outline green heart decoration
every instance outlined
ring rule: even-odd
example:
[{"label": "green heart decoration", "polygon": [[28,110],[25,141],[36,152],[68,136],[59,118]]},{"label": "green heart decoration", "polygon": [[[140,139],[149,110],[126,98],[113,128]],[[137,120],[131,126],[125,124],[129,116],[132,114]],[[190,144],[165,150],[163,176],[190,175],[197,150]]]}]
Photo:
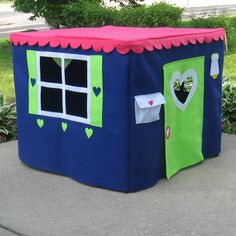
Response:
[{"label": "green heart decoration", "polygon": [[61,125],[64,132],[66,132],[66,131],[68,127],[67,123],[66,122],[62,122]]},{"label": "green heart decoration", "polygon": [[[61,67],[61,58],[53,58],[53,59],[58,66]],[[70,59],[65,59],[64,63],[66,64],[64,64],[65,70],[69,64],[70,64],[72,60]]]},{"label": "green heart decoration", "polygon": [[91,138],[93,134],[93,129],[91,128],[85,128],[85,132],[88,138]]},{"label": "green heart decoration", "polygon": [[36,79],[34,78],[32,78],[30,79],[32,87],[34,87],[36,83]]},{"label": "green heart decoration", "polygon": [[65,59],[65,70],[72,61],[71,59]]},{"label": "green heart decoration", "polygon": [[41,128],[44,126],[44,120],[42,119],[37,119],[37,123],[40,129]]},{"label": "green heart decoration", "polygon": [[61,67],[61,58],[53,58],[54,62],[60,67]]}]

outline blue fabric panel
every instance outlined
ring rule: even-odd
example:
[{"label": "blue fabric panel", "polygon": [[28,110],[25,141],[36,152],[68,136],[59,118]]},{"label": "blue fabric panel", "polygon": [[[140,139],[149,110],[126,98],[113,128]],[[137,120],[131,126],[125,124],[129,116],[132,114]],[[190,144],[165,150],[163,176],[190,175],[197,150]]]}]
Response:
[{"label": "blue fabric panel", "polygon": [[[69,176],[83,183],[95,186],[127,192],[128,190],[128,178],[129,168],[128,149],[129,119],[128,92],[129,84],[127,83],[129,74],[129,56],[121,57],[115,52],[111,54],[101,54],[104,56],[103,69],[104,91],[103,118],[103,128],[99,128],[76,122],[42,116],[32,115],[28,114],[28,71],[26,61],[26,49],[85,54],[89,55],[96,54],[92,51],[87,51],[79,50],[44,47],[23,47],[14,47],[14,68],[18,117],[19,147],[19,154],[21,161],[32,167],[43,170]],[[93,128],[94,134],[89,140],[85,133],[85,127]],[[41,130],[37,125],[37,121],[38,117],[44,119],[45,123]],[[67,122],[68,128],[66,132],[62,132],[61,121]]]},{"label": "blue fabric panel", "polygon": [[[142,56],[133,54],[132,59],[130,85],[131,89],[130,96],[130,107],[131,111],[130,120],[130,155],[131,159],[130,163],[130,191],[139,190],[153,185],[161,178],[165,177],[164,131],[164,124],[163,105],[160,114],[160,120],[151,123],[135,125],[134,96],[139,95],[160,92],[163,94],[163,65],[170,62],[193,57],[204,56],[206,60],[205,65],[205,87],[204,110],[204,117],[196,117],[196,119],[204,119],[203,130],[203,137],[202,150],[205,158],[219,154],[220,150],[221,136],[221,84],[222,76],[215,80],[210,77],[211,54],[218,52],[220,55],[220,73],[222,73],[223,61],[223,41],[207,44],[182,46],[178,48],[165,49],[158,51],[148,52],[144,52]],[[193,136],[194,134],[194,126],[193,128]]]},{"label": "blue fabric panel", "polygon": [[130,120],[131,129],[130,146],[130,156],[131,160],[130,173],[130,191],[140,190],[154,185],[157,181],[165,176],[165,168],[164,145],[163,129],[164,125],[163,106],[162,106],[160,114],[160,120],[154,122],[143,124],[136,124],[135,121],[134,100],[134,96],[159,92],[163,93],[162,63],[161,58],[155,53],[149,53],[145,52],[141,57],[138,55],[132,55],[131,73],[130,84],[131,82],[130,107],[131,111]]},{"label": "blue fabric panel", "polygon": [[[204,111],[203,138],[203,142],[202,151],[205,158],[216,156],[221,152],[221,109],[222,87],[222,78],[224,58],[224,45],[222,41],[219,42],[211,43],[210,47],[205,50],[205,83],[204,106]],[[218,78],[214,80],[210,75],[211,58],[211,54],[216,52],[220,53],[219,54],[219,69],[220,73]]]},{"label": "blue fabric panel", "polygon": [[[221,122],[221,74],[223,66],[223,41],[208,44],[183,46],[176,48],[166,49],[150,52],[145,51],[141,56],[131,53],[127,55],[120,55],[115,52],[109,54],[99,53],[103,58],[104,99],[103,104],[103,128],[92,127],[85,124],[64,120],[57,118],[43,117],[28,114],[28,72],[26,60],[26,49],[82,54],[87,55],[94,55],[99,54],[91,51],[44,47],[30,47],[22,46],[13,48],[14,56],[14,68],[18,117],[19,143],[19,156],[24,163],[35,168],[69,176],[83,183],[94,186],[126,192],[137,191],[152,186],[161,178],[165,177],[164,128],[164,105],[160,113],[160,120],[146,124],[135,125],[134,96],[158,92],[163,93],[163,65],[170,62],[198,56],[205,56],[205,85],[203,137],[202,149],[204,157],[210,157],[219,154],[220,150],[221,134],[220,126]],[[211,53],[220,53],[220,78],[213,80],[210,75]],[[86,127],[93,128],[94,133],[89,140],[83,131]],[[37,118],[43,118],[46,123],[41,130],[37,125]],[[68,130],[64,133],[61,128],[61,121],[67,122]],[[203,117],[196,117],[197,120]]]}]

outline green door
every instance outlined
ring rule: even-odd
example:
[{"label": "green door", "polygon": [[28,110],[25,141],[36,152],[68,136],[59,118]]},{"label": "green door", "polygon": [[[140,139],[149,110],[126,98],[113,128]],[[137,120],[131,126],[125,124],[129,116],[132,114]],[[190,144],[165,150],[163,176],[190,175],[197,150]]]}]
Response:
[{"label": "green door", "polygon": [[204,92],[204,57],[196,57],[188,59],[172,62],[164,65],[164,95],[166,100],[165,109],[165,144],[166,166],[166,174],[168,179],[181,169],[195,164],[203,160],[202,149],[203,110]]}]

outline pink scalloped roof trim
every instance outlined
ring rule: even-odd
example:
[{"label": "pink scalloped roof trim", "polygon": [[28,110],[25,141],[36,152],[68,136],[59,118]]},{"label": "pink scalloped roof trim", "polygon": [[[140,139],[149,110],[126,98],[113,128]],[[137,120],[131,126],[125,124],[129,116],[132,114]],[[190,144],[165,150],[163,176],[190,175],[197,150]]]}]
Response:
[{"label": "pink scalloped roof trim", "polygon": [[187,28],[171,28],[167,27],[157,28],[147,28],[125,27],[106,26],[99,28],[80,28],[70,29],[50,30],[35,32],[12,33],[10,37],[11,42],[15,45],[21,45],[38,46],[43,47],[49,45],[54,48],[59,47],[66,48],[70,47],[74,49],[81,48],[85,50],[92,49],[97,52],[104,52],[109,53],[115,50],[121,54],[126,54],[133,50],[134,53],[141,54],[145,50],[149,51],[165,49],[169,49],[173,47],[187,46],[189,44],[206,43],[210,43],[213,41],[224,40],[226,36],[225,32],[223,28],[211,29]]}]

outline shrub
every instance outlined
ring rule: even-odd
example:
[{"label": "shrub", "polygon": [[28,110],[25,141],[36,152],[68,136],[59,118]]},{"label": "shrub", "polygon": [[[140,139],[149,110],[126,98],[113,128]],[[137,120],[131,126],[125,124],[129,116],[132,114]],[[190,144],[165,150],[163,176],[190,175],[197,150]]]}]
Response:
[{"label": "shrub", "polygon": [[174,26],[178,25],[181,21],[181,15],[184,9],[165,3],[154,4],[149,6],[123,7],[119,10],[112,8],[107,8],[103,7],[96,2],[92,2],[78,1],[65,6],[62,14],[63,20],[62,24],[66,27],[98,26],[106,25],[129,26],[145,26],[149,27],[164,26]]},{"label": "shrub", "polygon": [[183,10],[183,8],[176,7],[176,6],[162,2],[157,4],[153,4],[150,6],[140,6],[132,8],[122,8],[118,10],[115,16],[115,20],[114,24],[116,25],[125,26],[144,26],[148,27],[167,26],[178,26],[181,21],[181,17]]},{"label": "shrub", "polygon": [[154,4],[150,6],[140,6],[133,8],[123,8],[118,11],[117,12],[114,24],[116,25],[127,26],[144,26],[148,27],[167,26],[178,26],[181,21],[181,17],[183,10],[184,9],[165,3],[162,2],[158,4]]},{"label": "shrub", "polygon": [[15,0],[13,6],[15,10],[20,11],[26,13],[32,13],[32,16],[28,19],[32,20],[37,19],[35,18],[40,17],[44,18],[48,25],[52,28],[60,28],[63,19],[62,14],[64,8],[68,5],[72,4],[73,2],[77,2],[81,5],[86,3],[87,2],[96,2],[98,5],[100,2],[100,0],[48,0]]},{"label": "shrub", "polygon": [[10,47],[10,43],[9,39],[0,39],[0,49],[9,49]]},{"label": "shrub", "polygon": [[0,94],[0,143],[12,140],[14,140],[17,138],[17,134],[16,115],[16,108],[15,103],[14,103],[7,105],[5,103],[3,94]]},{"label": "shrub", "polygon": [[105,25],[112,24],[114,20],[114,15],[116,10],[109,8],[105,8],[95,2],[88,2],[82,1],[84,2],[77,1],[79,2],[72,3],[65,6],[61,16],[63,17],[62,24],[66,27],[76,27],[91,26],[89,27],[101,26]]},{"label": "shrub", "polygon": [[161,26],[176,26],[180,24],[181,20],[181,16],[183,12],[184,9],[179,7],[162,2],[158,4],[154,4],[146,8],[145,23],[146,26],[154,27]]},{"label": "shrub", "polygon": [[119,26],[146,26],[145,22],[146,12],[146,7],[144,6],[140,6],[138,7],[132,8],[128,8],[124,7],[119,10],[116,10],[116,14],[115,15],[113,24]]},{"label": "shrub", "polygon": [[225,78],[223,81],[222,108],[222,130],[227,133],[235,133],[236,135],[236,85],[232,85],[229,78]]},{"label": "shrub", "polygon": [[233,28],[232,24],[231,19],[226,13],[222,13],[219,15],[216,14],[216,12],[205,12],[201,14],[201,15],[197,17],[193,15],[192,18],[192,23],[193,27],[200,28],[224,28],[226,32],[227,36],[227,37],[229,48],[232,44],[232,36]]},{"label": "shrub", "polygon": [[26,13],[32,13],[32,16],[28,19],[32,20],[36,19],[34,18],[40,17],[44,18],[48,25],[53,28],[59,28],[60,26],[61,20],[61,16],[62,8],[63,10],[65,4],[69,3],[73,0],[57,0],[59,1],[51,0],[53,1],[45,0],[39,0],[35,1],[29,0],[15,0],[13,6],[15,10],[20,11]]}]

